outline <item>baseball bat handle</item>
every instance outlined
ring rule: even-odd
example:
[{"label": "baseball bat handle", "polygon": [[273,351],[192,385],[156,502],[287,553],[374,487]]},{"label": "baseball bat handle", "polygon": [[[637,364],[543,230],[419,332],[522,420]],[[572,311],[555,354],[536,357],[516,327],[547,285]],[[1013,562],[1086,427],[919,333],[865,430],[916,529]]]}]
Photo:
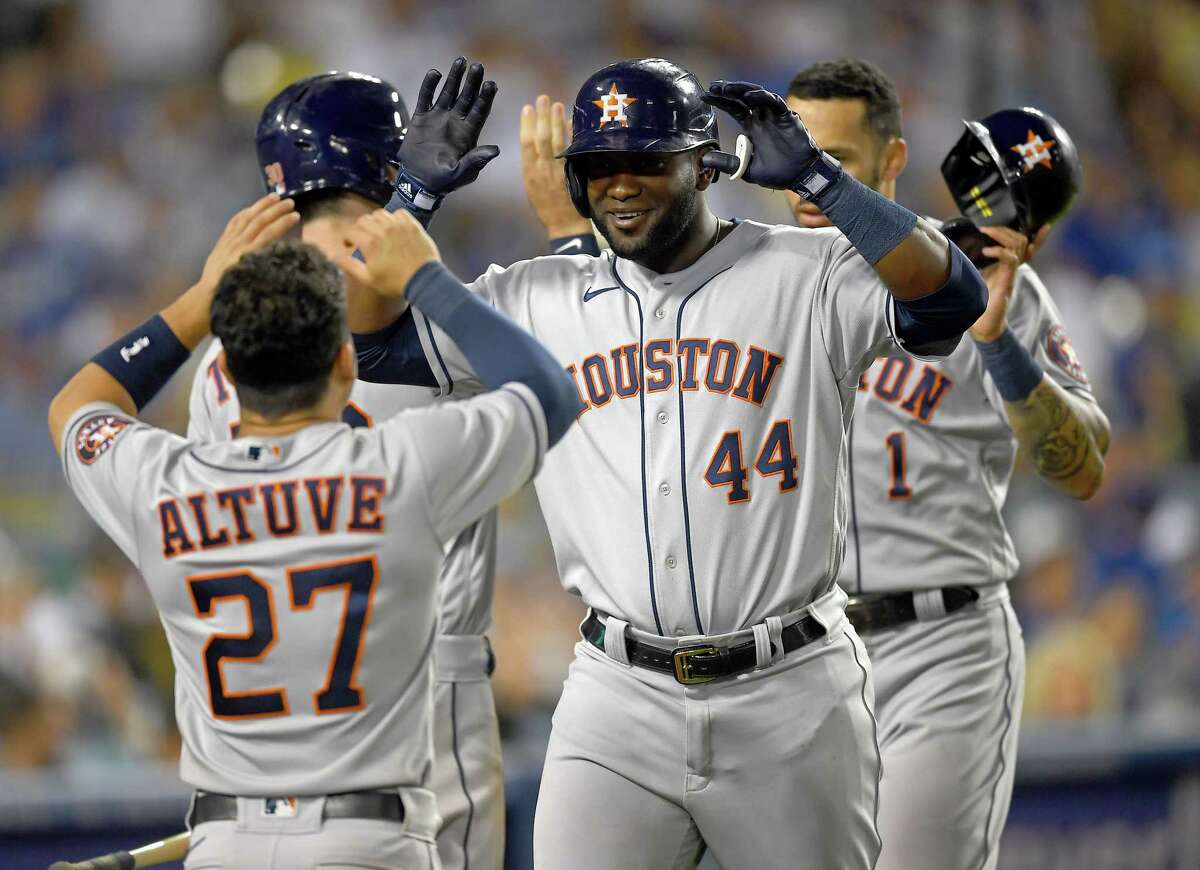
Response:
[{"label": "baseball bat handle", "polygon": [[121,851],[75,863],[67,862],[56,862],[48,870],[138,870],[182,859],[186,856],[190,840],[190,834],[186,831],[163,840],[154,842],[130,851]]},{"label": "baseball bat handle", "polygon": [[138,865],[130,852],[126,851],[119,851],[102,856],[75,863],[63,862],[55,862],[48,870],[136,870]]}]

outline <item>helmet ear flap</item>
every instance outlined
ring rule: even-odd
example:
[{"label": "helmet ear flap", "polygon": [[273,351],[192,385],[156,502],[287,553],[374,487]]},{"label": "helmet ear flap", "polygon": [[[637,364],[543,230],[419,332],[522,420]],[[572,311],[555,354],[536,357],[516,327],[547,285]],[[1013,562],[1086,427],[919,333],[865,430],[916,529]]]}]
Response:
[{"label": "helmet ear flap", "polygon": [[575,161],[569,158],[564,161],[564,168],[569,196],[577,211],[582,217],[590,219],[590,205],[588,201],[586,181],[579,172]]}]

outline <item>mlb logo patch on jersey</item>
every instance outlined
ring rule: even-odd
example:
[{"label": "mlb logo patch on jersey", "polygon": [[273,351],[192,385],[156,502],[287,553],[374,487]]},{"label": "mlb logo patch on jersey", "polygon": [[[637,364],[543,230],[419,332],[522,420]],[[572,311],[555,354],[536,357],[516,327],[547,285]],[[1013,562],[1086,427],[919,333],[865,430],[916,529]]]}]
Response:
[{"label": "mlb logo patch on jersey", "polygon": [[1047,354],[1050,360],[1063,371],[1082,384],[1088,385],[1090,381],[1077,357],[1070,341],[1061,325],[1055,325],[1047,331],[1045,342]]},{"label": "mlb logo patch on jersey", "polygon": [[297,799],[293,797],[285,798],[264,798],[262,804],[262,813],[264,817],[279,818],[296,818],[298,807]]},{"label": "mlb logo patch on jersey", "polygon": [[111,448],[123,431],[131,425],[131,419],[110,414],[97,414],[87,419],[79,428],[75,443],[76,451],[79,460],[86,465],[90,465]]}]

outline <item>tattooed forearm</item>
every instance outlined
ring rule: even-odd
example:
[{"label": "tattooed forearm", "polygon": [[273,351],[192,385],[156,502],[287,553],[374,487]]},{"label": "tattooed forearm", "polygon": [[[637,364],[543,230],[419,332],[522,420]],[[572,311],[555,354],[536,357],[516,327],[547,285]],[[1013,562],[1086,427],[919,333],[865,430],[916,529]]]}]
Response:
[{"label": "tattooed forearm", "polygon": [[[1021,447],[1031,459],[1040,476],[1064,492],[1077,498],[1086,499],[1095,493],[1103,477],[1104,465],[1103,454],[1092,431],[1090,414],[1060,386],[1048,378],[1044,379],[1024,400],[1005,403],[1008,419]],[[1104,434],[1108,435],[1105,421]]]}]

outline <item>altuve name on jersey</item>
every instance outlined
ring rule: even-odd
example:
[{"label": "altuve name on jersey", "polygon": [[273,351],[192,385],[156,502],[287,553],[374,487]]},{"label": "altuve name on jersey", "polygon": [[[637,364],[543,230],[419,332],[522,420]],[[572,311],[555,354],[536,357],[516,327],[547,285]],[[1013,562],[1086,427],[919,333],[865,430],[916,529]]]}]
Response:
[{"label": "altuve name on jersey", "polygon": [[643,370],[646,393],[665,391],[677,383],[681,391],[697,391],[702,386],[710,392],[729,395],[755,405],[763,404],[784,361],[784,356],[752,345],[744,351],[736,342],[726,339],[682,338],[678,340],[658,339],[646,342],[643,353],[636,342],[585,357],[579,365],[571,364],[565,368],[575,382],[583,408],[580,413],[609,404],[614,397],[624,399],[635,397],[641,392]]},{"label": "altuve name on jersey", "polygon": [[157,511],[161,529],[163,557],[169,559],[191,552],[253,542],[263,535],[273,538],[290,538],[302,530],[325,534],[341,531],[382,535],[385,525],[381,510],[381,501],[387,493],[384,478],[331,476],[288,480],[195,493],[181,499],[169,498],[158,502]]}]

